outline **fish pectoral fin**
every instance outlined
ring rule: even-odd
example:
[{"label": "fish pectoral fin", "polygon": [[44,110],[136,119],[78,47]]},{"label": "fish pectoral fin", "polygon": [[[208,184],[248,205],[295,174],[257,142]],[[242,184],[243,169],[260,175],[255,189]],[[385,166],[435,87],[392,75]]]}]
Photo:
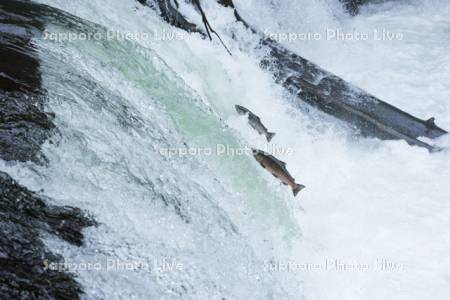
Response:
[{"label": "fish pectoral fin", "polygon": [[288,185],[288,184],[284,182],[281,183],[286,186]]},{"label": "fish pectoral fin", "polygon": [[260,163],[261,167],[263,167],[265,170],[266,166],[265,168],[264,164]]},{"label": "fish pectoral fin", "polygon": [[275,178],[279,178],[278,177],[277,175],[272,173],[272,174]]}]

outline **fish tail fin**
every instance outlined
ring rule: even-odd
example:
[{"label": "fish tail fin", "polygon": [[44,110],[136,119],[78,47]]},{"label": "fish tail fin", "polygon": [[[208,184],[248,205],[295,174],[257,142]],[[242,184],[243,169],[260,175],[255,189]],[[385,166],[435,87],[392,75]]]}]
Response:
[{"label": "fish tail fin", "polygon": [[294,197],[297,196],[297,195],[301,190],[305,188],[305,186],[300,184],[296,184],[294,188],[293,187],[293,191]]},{"label": "fish tail fin", "polygon": [[268,142],[270,142],[275,135],[275,133],[269,132],[268,133],[266,137]]}]

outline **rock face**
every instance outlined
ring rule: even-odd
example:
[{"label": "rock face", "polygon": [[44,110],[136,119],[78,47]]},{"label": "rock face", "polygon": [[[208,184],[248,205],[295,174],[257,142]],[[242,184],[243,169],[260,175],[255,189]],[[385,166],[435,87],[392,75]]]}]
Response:
[{"label": "rock face", "polygon": [[189,32],[200,32],[196,25],[187,21],[183,16],[178,10],[178,4],[177,0],[173,1],[169,0],[137,0],[143,5],[147,5],[157,10],[163,19],[168,23],[179,28],[183,28]]},{"label": "rock face", "polygon": [[20,5],[16,5],[14,10],[11,6],[10,1],[2,1],[0,13],[0,58],[0,104],[0,158],[7,160],[42,162],[46,159],[39,154],[41,144],[51,135],[55,127],[51,120],[51,114],[46,114],[43,110],[45,98],[45,92],[41,87],[41,79],[39,69],[39,61],[30,39],[42,31],[43,24],[37,20],[23,14],[17,15],[15,10],[19,10]]},{"label": "rock face", "polygon": [[371,0],[340,0],[344,5],[345,7],[351,14],[356,15],[358,12],[360,6],[369,2]]},{"label": "rock face", "polygon": [[21,186],[5,173],[0,171],[0,299],[78,299],[82,289],[75,280],[73,275],[49,268],[45,261],[62,263],[62,258],[49,252],[41,241],[39,235],[42,230],[60,237],[70,243],[78,246],[82,244],[83,237],[81,230],[85,227],[95,225],[94,221],[84,215],[79,209],[70,207],[60,207],[47,205],[41,197]]},{"label": "rock face", "polygon": [[[74,245],[81,246],[83,242],[82,228],[96,224],[78,208],[52,206],[41,196],[26,189],[4,172],[0,172],[0,299],[78,299],[83,291],[72,275],[61,271],[48,268],[45,262],[63,262],[62,258],[50,252],[39,237],[42,232],[53,234]],[[39,19],[39,9],[47,9],[46,7],[22,1],[2,0],[0,5],[0,159],[8,161],[31,161],[42,164],[46,161],[40,151],[42,143],[56,131],[55,126],[52,122],[52,114],[44,111],[45,93],[41,86],[40,63],[32,42],[32,38],[41,34],[44,24]]]}]

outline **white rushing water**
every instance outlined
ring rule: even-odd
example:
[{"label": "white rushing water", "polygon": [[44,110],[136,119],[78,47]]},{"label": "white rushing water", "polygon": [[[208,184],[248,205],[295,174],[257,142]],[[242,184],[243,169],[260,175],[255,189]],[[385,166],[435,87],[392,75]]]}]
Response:
[{"label": "white rushing water", "polygon": [[[35,41],[41,48],[43,80],[49,95],[49,109],[56,113],[56,124],[60,132],[43,150],[51,162],[47,168],[25,164],[2,167],[30,189],[41,190],[60,204],[77,206],[91,212],[100,223],[99,227],[86,230],[86,246],[77,249],[51,237],[46,240],[50,248],[63,254],[67,262],[101,264],[100,270],[76,270],[88,299],[320,299],[447,299],[450,294],[450,154],[448,150],[433,154],[400,141],[358,140],[348,135],[341,123],[327,117],[320,123],[316,117],[300,112],[292,103],[293,99],[258,66],[260,53],[253,49],[255,41],[242,27],[233,24],[233,13],[212,2],[203,3],[211,24],[218,30],[233,53],[231,58],[216,40],[212,42],[170,27],[159,19],[152,10],[132,1],[42,0],[42,2],[114,31],[176,33],[181,37],[175,40],[140,39],[134,43],[119,41],[80,41],[57,43],[46,40]],[[365,7],[357,17],[349,17],[335,0],[249,1],[235,2],[241,15],[264,33],[321,33],[321,39],[282,41],[287,47],[375,95],[421,118],[436,117],[438,125],[450,130],[450,4],[445,1],[398,1]],[[260,116],[269,130],[277,133],[270,146],[293,151],[278,154],[297,181],[307,186],[296,198],[247,155],[167,155],[166,149],[217,149],[218,145],[265,148],[268,143],[235,114],[234,104],[244,105]],[[327,39],[326,33],[336,31],[370,34],[367,41]],[[378,40],[373,37],[374,31],[401,34],[401,38]],[[198,23],[199,15],[181,2],[183,12]],[[151,263],[151,269],[123,266],[127,263]],[[437,141],[443,147],[450,145],[448,136]],[[91,24],[83,29],[88,32],[98,28]],[[68,29],[47,28],[51,33]]]}]

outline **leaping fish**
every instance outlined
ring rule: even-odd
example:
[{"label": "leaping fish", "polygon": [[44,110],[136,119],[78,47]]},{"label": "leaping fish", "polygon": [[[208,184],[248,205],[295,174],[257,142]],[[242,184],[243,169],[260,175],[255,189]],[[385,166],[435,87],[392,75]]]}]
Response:
[{"label": "leaping fish", "polygon": [[259,117],[246,108],[242,106],[238,105],[235,105],[235,108],[239,115],[248,115],[248,122],[252,128],[256,130],[260,135],[265,135],[266,138],[269,143],[275,135],[275,133],[269,132],[267,128],[263,125]]},{"label": "leaping fish", "polygon": [[286,169],[286,163],[279,160],[273,156],[256,149],[251,149],[253,150],[253,154],[255,158],[260,164],[264,168],[270,172],[273,176],[277,178],[285,185],[289,185],[292,189],[294,196],[298,195],[298,192],[305,188],[305,186],[300,184],[296,184],[295,180]]}]

